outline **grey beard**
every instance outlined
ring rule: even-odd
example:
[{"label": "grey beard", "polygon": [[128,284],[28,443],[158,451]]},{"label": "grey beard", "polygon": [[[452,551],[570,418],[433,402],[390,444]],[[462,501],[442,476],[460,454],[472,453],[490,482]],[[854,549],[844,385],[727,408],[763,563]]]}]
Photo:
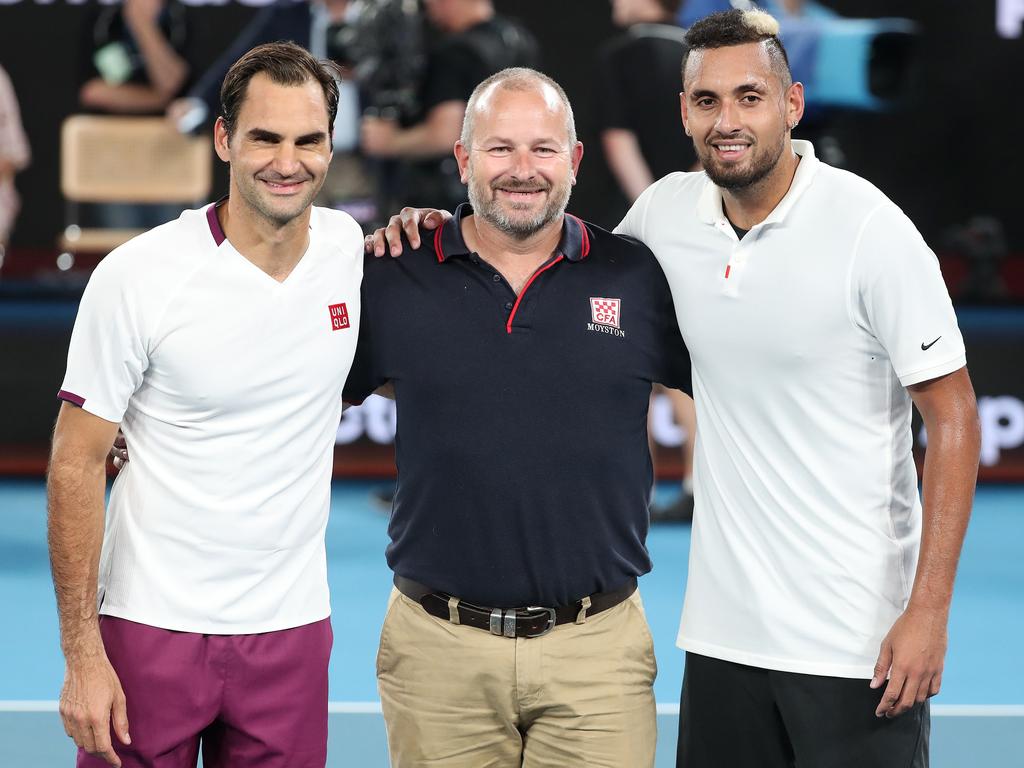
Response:
[{"label": "grey beard", "polygon": [[[556,197],[550,195],[548,202],[539,212],[529,219],[514,218],[501,208],[496,199],[483,200],[478,192],[477,185],[471,182],[468,186],[468,195],[474,214],[479,216],[500,231],[513,237],[518,240],[525,240],[540,230],[549,223],[564,213],[571,193],[571,185],[566,184],[564,193]],[[558,192],[553,188],[548,190],[549,194]]]}]

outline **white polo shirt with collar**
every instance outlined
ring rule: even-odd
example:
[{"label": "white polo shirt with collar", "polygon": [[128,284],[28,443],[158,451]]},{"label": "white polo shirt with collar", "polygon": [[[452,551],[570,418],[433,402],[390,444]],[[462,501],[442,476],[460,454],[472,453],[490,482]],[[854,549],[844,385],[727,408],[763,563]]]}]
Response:
[{"label": "white polo shirt with collar", "polygon": [[82,299],[71,342],[61,398],[123,428],[132,458],[114,482],[108,505],[98,584],[100,613],[171,630],[213,634],[246,634],[286,629],[321,620],[330,614],[324,535],[328,516],[334,440],[341,413],[342,389],[353,360],[358,333],[363,254],[361,229],[346,213],[313,207],[307,250],[285,281],[277,281],[240,254],[223,234],[213,206],[191,211],[116,248],[94,271]]},{"label": "white polo shirt with collar", "polygon": [[800,161],[790,190],[770,215],[739,240],[723,212],[721,191],[702,173],[673,173],[647,188],[615,231],[646,242],[669,277],[681,331],[691,354],[698,425],[694,472],[695,513],[687,587],[678,644],[689,652],[768,669],[851,678],[871,678],[881,640],[905,608],[914,578],[920,538],[921,508],[912,453],[910,386],[957,370],[966,364],[964,345],[937,260],[909,219],[870,182],[817,161],[809,142],[792,141]]}]

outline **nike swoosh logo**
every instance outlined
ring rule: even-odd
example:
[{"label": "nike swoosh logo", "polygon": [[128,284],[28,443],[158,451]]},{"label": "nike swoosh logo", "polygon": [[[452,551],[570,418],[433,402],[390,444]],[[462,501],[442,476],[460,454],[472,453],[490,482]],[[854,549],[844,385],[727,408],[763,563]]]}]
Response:
[{"label": "nike swoosh logo", "polygon": [[929,344],[921,343],[921,350],[924,351],[928,350],[932,346],[943,337],[939,336]]}]

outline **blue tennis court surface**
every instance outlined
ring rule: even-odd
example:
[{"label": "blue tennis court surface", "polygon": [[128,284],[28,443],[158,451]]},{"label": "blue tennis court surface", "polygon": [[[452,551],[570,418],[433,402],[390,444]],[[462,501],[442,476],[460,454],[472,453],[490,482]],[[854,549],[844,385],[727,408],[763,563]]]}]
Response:
[{"label": "blue tennis court surface", "polygon": [[[1024,768],[1024,487],[1000,486],[980,488],[960,570],[951,618],[950,645],[942,692],[933,702],[933,768]],[[0,600],[7,610],[0,642],[0,734],[6,756],[0,763],[38,768],[70,765],[73,751],[60,726],[55,703],[62,682],[63,668],[45,541],[45,495],[41,481],[0,481]],[[371,483],[346,481],[335,483],[328,535],[328,549],[335,641],[330,677],[332,700],[330,766],[382,768],[388,764],[373,672],[377,638],[391,584],[383,553],[386,541],[386,517],[372,507],[367,496]],[[648,541],[656,569],[640,583],[656,646],[659,670],[655,691],[660,706],[658,768],[674,765],[675,717],[684,656],[674,645],[686,573],[690,528],[678,524],[654,527]],[[658,494],[670,495],[674,490],[666,485]]]}]

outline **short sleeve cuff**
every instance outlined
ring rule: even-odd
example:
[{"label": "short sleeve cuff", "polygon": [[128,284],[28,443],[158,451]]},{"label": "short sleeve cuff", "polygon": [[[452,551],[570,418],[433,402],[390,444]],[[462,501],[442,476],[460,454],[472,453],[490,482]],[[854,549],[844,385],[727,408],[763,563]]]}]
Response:
[{"label": "short sleeve cuff", "polygon": [[939,364],[905,374],[899,375],[899,379],[902,386],[906,387],[946,375],[966,366],[966,353],[961,353],[956,357]]},{"label": "short sleeve cuff", "polygon": [[113,423],[118,424],[123,420],[124,411],[106,405],[94,399],[88,399],[68,389],[61,389],[57,394],[58,399],[72,404],[100,418]]}]

